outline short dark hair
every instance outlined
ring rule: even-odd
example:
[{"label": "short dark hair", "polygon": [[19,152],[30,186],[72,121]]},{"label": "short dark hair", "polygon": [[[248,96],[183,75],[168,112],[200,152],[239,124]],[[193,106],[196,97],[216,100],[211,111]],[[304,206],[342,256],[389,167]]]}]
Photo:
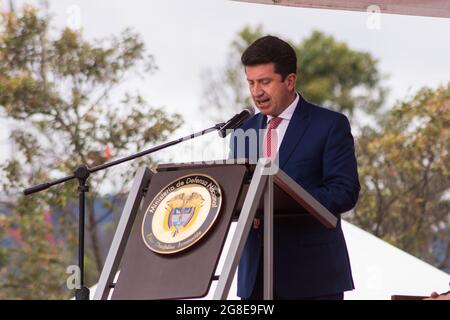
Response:
[{"label": "short dark hair", "polygon": [[253,66],[261,64],[274,63],[275,72],[281,75],[283,81],[286,77],[286,76],[297,71],[297,59],[295,51],[288,43],[274,36],[268,35],[254,41],[243,53],[241,57],[241,60],[244,66]]}]

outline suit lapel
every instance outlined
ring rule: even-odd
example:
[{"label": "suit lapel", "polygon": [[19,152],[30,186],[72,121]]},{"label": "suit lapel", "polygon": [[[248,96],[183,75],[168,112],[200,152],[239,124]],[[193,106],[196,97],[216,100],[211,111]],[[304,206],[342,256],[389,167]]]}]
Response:
[{"label": "suit lapel", "polygon": [[260,116],[257,122],[257,129],[266,129],[267,125],[267,116],[261,113],[260,112]]},{"label": "suit lapel", "polygon": [[261,113],[258,120],[256,129],[257,131],[258,151],[258,159],[261,157],[263,157],[263,151],[264,133],[267,126],[267,116]]},{"label": "suit lapel", "polygon": [[292,154],[308,127],[310,122],[310,107],[308,103],[300,96],[299,101],[292,117],[290,121],[286,132],[279,150],[280,160],[279,158],[280,168],[283,168],[286,163]]}]

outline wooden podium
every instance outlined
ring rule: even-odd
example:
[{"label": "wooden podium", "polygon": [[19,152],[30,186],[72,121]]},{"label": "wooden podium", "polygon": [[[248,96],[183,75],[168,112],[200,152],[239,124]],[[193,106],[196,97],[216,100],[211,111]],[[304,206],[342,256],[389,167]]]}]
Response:
[{"label": "wooden podium", "polygon": [[[296,214],[310,214],[328,228],[335,228],[338,219],[273,163],[266,159],[260,159],[256,165],[240,159],[219,161],[210,163],[176,164],[167,164],[158,166],[155,174],[145,167],[140,168],[136,174],[119,222],[97,286],[94,299],[178,299],[203,297],[207,294],[213,281],[219,279],[213,299],[226,299],[253,221],[258,210],[263,211],[264,217],[264,299],[271,300],[273,296],[273,219],[283,215]],[[170,183],[179,178],[194,175],[200,175],[209,177],[220,185],[221,193],[221,209],[215,220],[201,238],[184,250],[168,254],[153,251],[145,244],[144,229],[147,209]],[[214,275],[232,220],[237,220],[236,228],[221,273],[218,277]]]}]

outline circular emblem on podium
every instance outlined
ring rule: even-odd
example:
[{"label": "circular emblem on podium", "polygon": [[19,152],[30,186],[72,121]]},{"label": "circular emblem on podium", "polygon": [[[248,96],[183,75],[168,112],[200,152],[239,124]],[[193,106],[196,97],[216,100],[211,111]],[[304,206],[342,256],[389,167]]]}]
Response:
[{"label": "circular emblem on podium", "polygon": [[142,234],[143,240],[146,246],[153,251],[162,254],[170,254],[182,251],[188,248],[197,242],[207,233],[214,223],[220,211],[222,200],[222,192],[218,183],[211,177],[201,174],[192,174],[177,179],[162,189],[154,198],[150,203],[146,210],[142,224]]}]

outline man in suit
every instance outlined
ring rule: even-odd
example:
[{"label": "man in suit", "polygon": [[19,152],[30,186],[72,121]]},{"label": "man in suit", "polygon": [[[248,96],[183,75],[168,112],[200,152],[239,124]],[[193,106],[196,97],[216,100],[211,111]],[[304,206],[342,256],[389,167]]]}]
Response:
[{"label": "man in suit", "polygon": [[[356,204],[360,190],[353,139],[348,119],[342,114],[316,106],[306,101],[295,89],[297,78],[297,59],[294,49],[284,41],[274,36],[266,36],[257,40],[248,47],[241,58],[245,71],[251,95],[256,106],[261,111],[239,127],[245,132],[264,130],[264,136],[257,135],[256,147],[246,139],[244,145],[237,143],[237,130],[232,137],[232,156],[236,158],[252,158],[250,149],[256,148],[258,157],[262,156],[273,159],[278,162],[278,166],[338,218],[336,229],[327,229],[307,213],[299,212],[287,216],[274,218],[274,299],[343,299],[343,292],[354,289],[349,258],[341,226],[340,214],[352,209]],[[263,224],[260,217],[255,219],[245,246],[238,268],[238,295],[243,299],[262,299]]]}]

